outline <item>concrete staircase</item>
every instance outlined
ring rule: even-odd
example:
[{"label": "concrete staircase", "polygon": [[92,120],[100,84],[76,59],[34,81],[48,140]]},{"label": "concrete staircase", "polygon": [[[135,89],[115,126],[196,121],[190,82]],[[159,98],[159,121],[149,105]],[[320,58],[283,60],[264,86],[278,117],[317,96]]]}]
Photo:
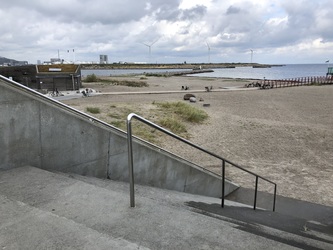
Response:
[{"label": "concrete staircase", "polygon": [[[326,206],[295,199],[290,198],[279,195],[277,195],[276,202],[276,212],[289,216],[292,216],[304,219],[314,224],[323,225],[327,225],[327,229],[330,229],[333,235],[333,207]],[[240,187],[234,192],[227,196],[227,200],[236,201],[244,204],[253,205],[254,190],[246,188]],[[269,193],[258,191],[257,199],[257,203],[259,207],[269,210],[272,208],[271,204],[273,199],[273,195]]]},{"label": "concrete staircase", "polygon": [[28,166],[14,169],[0,171],[0,249],[293,249],[297,248],[310,249],[333,249],[333,235],[330,222],[310,225],[306,219],[262,210],[253,211],[250,207],[234,202],[226,201],[226,207],[222,210],[219,199],[136,185],[136,208],[129,208],[129,185],[126,183],[48,171]]}]

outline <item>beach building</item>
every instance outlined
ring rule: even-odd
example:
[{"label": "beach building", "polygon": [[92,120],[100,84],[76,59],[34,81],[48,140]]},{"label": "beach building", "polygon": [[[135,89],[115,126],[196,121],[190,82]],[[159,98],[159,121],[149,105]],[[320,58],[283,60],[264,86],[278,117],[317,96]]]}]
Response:
[{"label": "beach building", "polygon": [[51,65],[30,65],[7,67],[0,67],[0,75],[2,75],[26,86],[33,89],[44,89],[50,91],[57,89],[60,90],[78,90],[82,86],[81,79],[81,72],[80,65],[70,64],[55,64]]}]

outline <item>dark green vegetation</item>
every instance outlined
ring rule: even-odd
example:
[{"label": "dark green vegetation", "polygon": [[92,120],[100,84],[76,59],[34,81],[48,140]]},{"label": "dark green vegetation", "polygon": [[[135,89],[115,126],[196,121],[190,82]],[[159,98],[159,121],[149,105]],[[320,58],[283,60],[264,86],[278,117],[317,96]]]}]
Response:
[{"label": "dark green vegetation", "polygon": [[87,75],[83,81],[89,83],[95,82],[99,82],[106,85],[116,85],[132,87],[148,87],[148,85],[146,81],[142,81],[144,80],[144,78],[139,80],[141,81],[128,80],[118,79],[111,79],[99,78],[94,74],[90,74],[92,75]]},{"label": "dark green vegetation", "polygon": [[[93,114],[98,118],[120,129],[125,130],[127,129],[125,120],[130,113],[135,113],[148,119],[166,129],[176,134],[185,138],[189,138],[188,127],[194,124],[200,124],[208,119],[208,114],[203,110],[189,103],[179,101],[181,102],[154,102],[149,105],[137,105],[135,106],[127,104],[121,104],[106,106],[100,108],[86,107],[86,111]],[[132,123],[132,131],[134,135],[150,142],[157,143],[161,137],[162,133],[134,119]],[[140,113],[136,111],[140,109]]]},{"label": "dark green vegetation", "polygon": [[87,106],[86,111],[93,114],[97,114],[101,113],[100,108],[96,107],[88,107]]},{"label": "dark green vegetation", "polygon": [[88,83],[93,82],[98,82],[98,79],[96,75],[94,74],[90,74],[92,75],[87,75],[87,77],[83,80],[86,82],[90,82]]},{"label": "dark green vegetation", "polygon": [[157,106],[161,108],[170,113],[175,114],[179,117],[176,118],[179,118],[188,122],[198,123],[203,122],[206,118],[207,120],[208,116],[206,112],[191,105],[187,103],[181,102],[167,102],[165,103],[156,103]]}]

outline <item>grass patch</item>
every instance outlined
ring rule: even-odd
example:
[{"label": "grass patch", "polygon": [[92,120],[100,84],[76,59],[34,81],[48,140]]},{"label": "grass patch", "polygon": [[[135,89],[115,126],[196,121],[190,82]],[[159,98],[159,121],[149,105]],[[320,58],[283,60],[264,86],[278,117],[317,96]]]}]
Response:
[{"label": "grass patch", "polygon": [[132,131],[133,135],[134,135],[147,141],[152,143],[156,143],[157,141],[157,139],[156,130],[143,124],[134,124],[134,126],[132,126]]},{"label": "grass patch", "polygon": [[120,129],[124,130],[128,129],[126,128],[126,124],[127,116],[131,113],[139,113],[134,111],[134,108],[130,107],[120,107],[122,106],[117,107],[113,105],[109,107],[113,109],[111,110],[113,111],[109,110],[109,114],[108,112],[107,117],[111,118],[111,121],[108,121],[108,123]]},{"label": "grass patch", "polygon": [[[148,114],[143,115],[139,113],[132,107],[117,107],[112,114],[109,114],[109,116],[116,119],[120,121],[125,121],[129,113],[135,113],[146,118],[168,130],[180,136],[185,138],[189,138],[186,122],[196,123],[200,123],[208,118],[208,114],[204,111],[189,104],[182,102],[171,102],[159,103],[155,102],[151,102],[158,108],[156,109],[154,108],[150,109]],[[159,132],[152,128],[144,124],[135,121],[132,126],[133,134],[150,142],[155,143],[156,141],[163,133]],[[121,129],[126,130],[126,124],[123,122],[119,124],[115,121],[113,125]]]},{"label": "grass patch", "polygon": [[100,108],[96,107],[88,107],[86,108],[87,112],[89,112],[93,114],[97,114],[101,113]]},{"label": "grass patch", "polygon": [[179,134],[183,134],[187,132],[186,126],[178,120],[172,117],[165,117],[167,118],[160,119],[158,122],[161,126],[168,129],[174,133]]},{"label": "grass patch", "polygon": [[128,80],[110,79],[99,79],[99,81],[105,84],[108,84],[120,86],[137,87],[147,87],[149,86],[147,82],[145,81],[138,81]]},{"label": "grass patch", "polygon": [[200,123],[207,119],[208,118],[208,114],[203,110],[199,109],[188,104],[183,102],[168,102],[164,103],[155,103],[158,107],[162,108],[168,111],[176,114],[182,118],[184,120],[188,122],[196,123]]},{"label": "grass patch", "polygon": [[171,77],[171,75],[166,73],[146,73],[145,76],[150,77],[163,77],[168,78],[166,77]]},{"label": "grass patch", "polygon": [[109,113],[108,116],[115,119],[121,119],[124,117],[120,114],[116,113]]},{"label": "grass patch", "polygon": [[[97,118],[103,120],[113,126],[125,131],[127,130],[126,120],[128,115],[131,113],[135,113],[182,137],[187,139],[191,136],[188,132],[189,123],[202,123],[208,116],[206,112],[194,106],[184,102],[167,102],[161,103],[153,101],[149,108],[138,105],[118,104],[114,104],[104,108],[96,107],[88,107],[84,108],[90,113],[95,114]],[[152,143],[158,144],[166,139],[166,135],[163,133],[134,119],[133,118],[132,127],[132,133],[136,136]]]},{"label": "grass patch", "polygon": [[98,80],[97,76],[94,74],[90,74],[92,75],[87,75],[85,79],[83,80],[86,82],[97,82]]},{"label": "grass patch", "polygon": [[108,78],[99,78],[94,74],[90,74],[92,75],[87,75],[83,81],[84,82],[90,83],[95,82],[101,82],[102,84],[117,85],[121,86],[138,87],[147,87],[149,86],[147,82],[142,78],[140,78],[140,81],[131,80],[127,80]]},{"label": "grass patch", "polygon": [[117,120],[113,121],[112,120],[109,124],[120,129],[125,130],[126,126],[125,125],[125,121]]}]

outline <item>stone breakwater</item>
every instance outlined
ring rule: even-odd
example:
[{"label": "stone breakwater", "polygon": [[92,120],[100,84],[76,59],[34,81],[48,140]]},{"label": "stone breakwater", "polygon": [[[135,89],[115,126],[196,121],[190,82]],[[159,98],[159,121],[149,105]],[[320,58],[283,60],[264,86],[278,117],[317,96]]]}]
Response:
[{"label": "stone breakwater", "polygon": [[175,76],[188,75],[193,74],[208,73],[215,72],[211,69],[195,69],[191,70],[177,71],[167,72],[169,71],[161,72],[149,73],[145,73],[146,76]]}]

